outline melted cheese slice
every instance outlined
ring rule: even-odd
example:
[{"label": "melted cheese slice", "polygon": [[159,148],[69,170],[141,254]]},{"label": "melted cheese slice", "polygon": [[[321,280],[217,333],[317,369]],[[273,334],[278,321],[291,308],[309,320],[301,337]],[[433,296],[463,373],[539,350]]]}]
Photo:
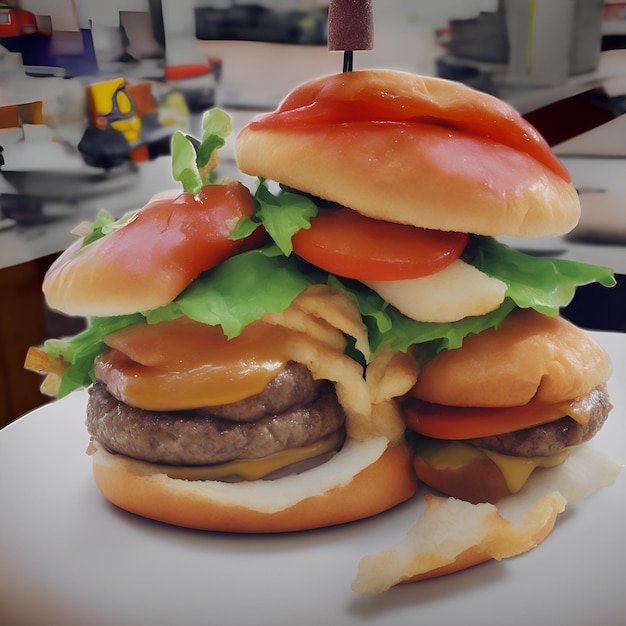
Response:
[{"label": "melted cheese slice", "polygon": [[96,375],[115,397],[129,405],[155,411],[181,410],[232,403],[260,393],[283,368],[288,360],[288,346],[292,333],[288,329],[259,322],[251,324],[237,337],[228,339],[219,326],[213,326],[182,317],[177,319],[156,324],[142,323],[127,327],[106,337],[105,342],[112,350],[100,355],[96,362]]},{"label": "melted cheese slice", "polygon": [[439,440],[426,443],[421,439],[420,446],[420,454],[434,469],[457,469],[472,462],[487,458],[497,465],[500,470],[511,493],[515,493],[521,489],[536,468],[551,468],[559,465],[567,459],[569,452],[567,448],[550,456],[516,457],[480,448],[458,441],[447,442]]},{"label": "melted cheese slice", "polygon": [[[341,447],[344,438],[341,433],[337,432],[310,445],[281,451],[259,459],[252,459],[236,460],[219,464],[200,466],[179,466],[160,464],[151,464],[160,473],[176,479],[195,481],[203,481],[210,480],[214,481],[231,482],[242,480],[250,481],[262,479],[290,465],[298,463],[337,451]],[[90,443],[88,454],[95,452],[96,448]]]},{"label": "melted cheese slice", "polygon": [[569,450],[566,448],[554,454],[546,457],[535,456],[531,457],[515,457],[488,450],[481,449],[479,451],[495,463],[503,474],[507,486],[512,493],[518,492],[524,485],[532,473],[537,468],[550,468],[555,467],[563,463],[569,455]]},{"label": "melted cheese slice", "polygon": [[590,391],[587,395],[580,397],[569,402],[560,404],[559,406],[565,415],[570,417],[577,422],[584,425],[588,423],[592,416],[595,407],[602,404],[602,398],[603,392],[599,386]]}]

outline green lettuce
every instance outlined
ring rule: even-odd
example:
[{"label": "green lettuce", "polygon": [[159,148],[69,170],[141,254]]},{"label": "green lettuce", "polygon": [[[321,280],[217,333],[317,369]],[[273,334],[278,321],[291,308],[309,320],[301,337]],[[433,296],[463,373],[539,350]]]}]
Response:
[{"label": "green lettuce", "polygon": [[217,108],[212,108],[203,115],[202,122],[203,135],[201,141],[181,131],[176,131],[172,138],[172,172],[173,178],[181,183],[185,192],[196,194],[200,192],[203,186],[213,183],[215,178],[214,169],[218,162],[216,155],[218,150],[225,145],[226,138],[232,133],[232,126],[230,118],[224,111]]},{"label": "green lettuce", "polygon": [[204,273],[168,305],[144,314],[149,323],[164,321],[183,315],[200,322],[211,325],[220,325],[228,337],[235,337],[250,323],[259,319],[267,312],[279,312],[289,307],[293,300],[308,286],[325,279],[325,274],[318,272],[302,272],[300,261],[295,257],[285,257],[274,245],[252,250],[231,257],[215,268]]},{"label": "green lettuce", "polygon": [[557,315],[560,308],[570,303],[574,296],[577,287],[595,282],[611,288],[616,282],[612,268],[565,260],[531,256],[511,248],[493,238],[476,236],[472,238],[476,246],[476,251],[472,264],[487,275],[500,279],[507,284],[506,296],[512,298],[520,308],[533,308],[542,313],[549,315]]},{"label": "green lettuce", "polygon": [[260,179],[254,196],[256,203],[256,208],[253,216],[242,219],[230,238],[237,239],[244,238],[250,235],[261,223],[267,232],[284,255],[288,256],[293,252],[292,239],[293,235],[300,230],[310,228],[311,219],[317,215],[318,209],[315,203],[309,197],[281,185],[277,194],[273,194],[270,190],[266,180]]}]

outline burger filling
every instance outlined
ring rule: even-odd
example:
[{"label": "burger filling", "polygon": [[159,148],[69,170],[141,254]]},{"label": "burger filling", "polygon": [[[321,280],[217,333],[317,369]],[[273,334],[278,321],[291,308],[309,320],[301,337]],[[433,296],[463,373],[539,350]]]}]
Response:
[{"label": "burger filling", "polygon": [[590,440],[598,432],[605,422],[612,407],[605,385],[599,385],[585,398],[588,405],[587,418],[584,422],[578,421],[567,415],[555,421],[530,428],[508,433],[466,440],[468,443],[477,447],[509,455],[524,457],[532,457],[536,456],[547,457],[559,452],[564,448],[576,445]]},{"label": "burger filling", "polygon": [[593,389],[588,395],[569,404],[567,411],[575,416],[566,415],[549,422],[518,430],[487,436],[456,440],[445,440],[426,436],[410,431],[409,437],[417,456],[435,470],[462,470],[473,463],[489,461],[495,464],[502,474],[510,493],[515,493],[522,488],[533,471],[539,467],[549,468],[561,464],[567,459],[570,447],[581,444],[592,439],[604,424],[612,407],[605,384]]},{"label": "burger filling", "polygon": [[[87,427],[91,437],[112,452],[163,466],[163,472],[177,477],[231,481],[245,479],[276,478],[287,473],[300,472],[325,461],[341,447],[345,438],[345,415],[336,397],[334,386],[328,381],[314,380],[307,367],[290,361],[261,393],[229,404],[192,409],[160,412],[129,406],[113,395],[102,381],[98,381],[91,387],[87,410]],[[173,466],[191,468],[182,472]]]}]

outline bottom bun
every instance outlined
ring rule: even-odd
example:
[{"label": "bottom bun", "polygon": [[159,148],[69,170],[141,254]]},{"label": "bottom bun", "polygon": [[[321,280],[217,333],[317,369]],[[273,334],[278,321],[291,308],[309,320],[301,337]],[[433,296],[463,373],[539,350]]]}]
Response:
[{"label": "bottom bun", "polygon": [[417,455],[414,459],[414,467],[419,480],[432,488],[449,496],[475,504],[483,502],[494,503],[511,493],[503,475],[497,465],[487,458],[476,460],[460,467],[448,468],[435,468]]},{"label": "bottom bun", "polygon": [[391,444],[383,437],[360,443],[348,440],[341,451],[326,463],[303,473],[271,481],[228,483],[213,481],[190,481],[170,478],[148,463],[109,453],[94,441],[92,453],[94,479],[102,495],[113,504],[132,513],[170,524],[204,530],[249,533],[266,533],[296,531],[336,525],[372,516],[389,509],[411,497],[416,492],[417,480],[412,466],[411,453],[404,444]]}]

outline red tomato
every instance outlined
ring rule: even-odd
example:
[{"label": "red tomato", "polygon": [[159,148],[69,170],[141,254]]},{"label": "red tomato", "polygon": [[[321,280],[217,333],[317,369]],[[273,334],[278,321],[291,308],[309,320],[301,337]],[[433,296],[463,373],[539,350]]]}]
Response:
[{"label": "red tomato", "polygon": [[408,427],[418,433],[433,438],[448,440],[461,440],[502,434],[524,429],[555,421],[565,415],[563,409],[556,405],[527,404],[523,406],[499,408],[461,407],[444,406],[421,401],[415,398],[408,398],[403,405],[404,418]]},{"label": "red tomato", "polygon": [[150,271],[177,277],[184,288],[202,272],[216,266],[233,254],[254,245],[264,233],[254,234],[251,239],[232,241],[230,237],[240,218],[252,215],[255,204],[247,188],[238,181],[227,184],[206,186],[196,195],[184,192],[176,196],[158,195],[136,213],[130,221],[118,230],[96,242],[104,263],[114,262],[134,273],[149,275]]},{"label": "red tomato", "polygon": [[464,233],[437,231],[372,219],[346,208],[336,209],[320,209],[317,216],[311,221],[311,228],[298,231],[292,239],[294,251],[307,261],[329,272],[340,276],[361,280],[397,280],[417,278],[433,274],[443,269],[460,256],[468,241],[468,235]]}]

